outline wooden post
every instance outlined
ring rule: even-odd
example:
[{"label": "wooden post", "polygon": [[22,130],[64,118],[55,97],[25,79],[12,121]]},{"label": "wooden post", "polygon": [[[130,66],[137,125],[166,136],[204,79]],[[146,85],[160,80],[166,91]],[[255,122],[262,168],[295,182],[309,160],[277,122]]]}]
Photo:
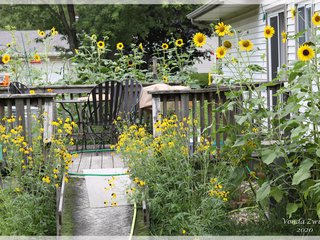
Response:
[{"label": "wooden post", "polygon": [[152,57],[153,69],[153,79],[158,79],[157,68],[157,57],[153,56],[155,57]]},{"label": "wooden post", "polygon": [[160,96],[156,95],[157,96],[152,97],[152,109],[153,125],[153,137],[156,137],[157,135],[155,127],[155,123],[160,119],[158,119],[158,115],[159,115],[161,111],[160,110]]}]

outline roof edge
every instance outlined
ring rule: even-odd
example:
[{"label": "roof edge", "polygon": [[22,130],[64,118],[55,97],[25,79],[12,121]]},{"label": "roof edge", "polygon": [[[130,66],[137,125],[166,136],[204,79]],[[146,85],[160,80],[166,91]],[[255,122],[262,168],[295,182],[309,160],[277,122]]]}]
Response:
[{"label": "roof edge", "polygon": [[222,4],[223,4],[223,1],[219,0],[212,0],[205,4],[203,5],[187,15],[186,17],[189,19],[193,19],[217,7]]}]

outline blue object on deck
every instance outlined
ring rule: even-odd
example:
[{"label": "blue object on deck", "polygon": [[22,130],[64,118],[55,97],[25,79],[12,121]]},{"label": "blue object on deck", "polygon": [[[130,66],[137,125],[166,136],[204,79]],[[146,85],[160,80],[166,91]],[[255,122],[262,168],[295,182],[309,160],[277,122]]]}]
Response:
[{"label": "blue object on deck", "polygon": [[[220,140],[220,147],[224,145],[224,144],[223,140]],[[212,146],[217,147],[216,141],[215,140],[212,144]]]},{"label": "blue object on deck", "polygon": [[3,161],[3,156],[2,149],[2,145],[0,143],[0,162]]}]

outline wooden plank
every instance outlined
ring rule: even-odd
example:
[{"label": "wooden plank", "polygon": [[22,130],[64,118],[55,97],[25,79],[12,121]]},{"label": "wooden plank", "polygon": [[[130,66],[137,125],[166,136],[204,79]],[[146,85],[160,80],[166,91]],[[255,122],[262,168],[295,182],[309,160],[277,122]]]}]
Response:
[{"label": "wooden plank", "polygon": [[5,117],[5,104],[6,106],[5,101],[0,101],[0,124],[4,125],[3,124],[6,122],[4,120],[3,122],[3,118]]},{"label": "wooden plank", "polygon": [[16,115],[16,122],[23,127],[23,135],[26,136],[26,127],[25,116],[25,112],[24,105],[25,107],[24,100],[25,99],[15,99]]},{"label": "wooden plank", "polygon": [[27,112],[26,116],[26,120],[27,124],[26,123],[27,129],[27,137],[29,145],[33,146],[32,145],[32,125],[31,123],[33,120],[31,112],[31,108],[30,99],[26,99],[26,111],[27,109],[26,114]]},{"label": "wooden plank", "polygon": [[54,133],[54,126],[50,123],[55,120],[54,117],[54,103],[53,99],[50,100],[46,99],[44,103],[44,123],[43,121],[44,127],[43,139],[44,143],[46,143],[50,142],[52,137]]},{"label": "wooden plank", "polygon": [[165,94],[162,98],[163,104],[163,116],[166,117],[167,117],[167,97]]},{"label": "wooden plank", "polygon": [[178,95],[174,95],[174,109],[175,113],[180,121],[182,117],[181,115],[181,112],[179,106],[179,97]]},{"label": "wooden plank", "polygon": [[193,132],[193,149],[191,150],[195,151],[197,144],[197,140],[198,136],[197,131],[197,125],[195,124],[195,120],[197,120],[197,94],[192,94],[192,116]]},{"label": "wooden plank", "polygon": [[[220,133],[218,133],[218,132],[220,125],[220,114],[217,110],[215,113],[215,119],[216,125],[215,123],[216,133],[216,144],[217,148],[220,148]],[[219,105],[220,101],[219,95],[217,94],[215,94],[215,108],[216,110]]]},{"label": "wooden plank", "polygon": [[212,127],[213,129],[212,123],[213,125],[212,116],[212,109],[213,93],[211,92],[208,93],[207,105],[208,123],[208,138],[211,144],[212,140],[212,135],[211,137],[212,131]]},{"label": "wooden plank", "polygon": [[205,119],[204,104],[205,98],[204,93],[201,93],[200,96],[200,125],[201,133],[202,133],[205,127]]},{"label": "wooden plank", "polygon": [[156,122],[159,120],[158,117],[161,112],[160,109],[160,96],[154,95],[152,97],[152,115],[153,131],[153,137],[156,137],[157,135],[155,127],[154,127]]},{"label": "wooden plank", "polygon": [[[223,122],[223,127],[227,126],[228,122],[227,123],[227,118],[226,113],[221,113]],[[222,92],[221,95],[221,105],[223,105],[226,101],[226,96],[224,92]],[[227,136],[227,132],[224,132],[223,135],[223,140],[226,140]]]},{"label": "wooden plank", "polygon": [[189,116],[189,94],[182,94],[181,97],[181,108],[182,118],[188,118]]}]

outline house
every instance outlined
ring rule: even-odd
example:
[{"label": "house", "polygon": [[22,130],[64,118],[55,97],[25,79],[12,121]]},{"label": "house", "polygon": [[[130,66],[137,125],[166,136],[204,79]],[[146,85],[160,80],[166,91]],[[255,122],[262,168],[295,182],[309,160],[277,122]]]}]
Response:
[{"label": "house", "polygon": [[[62,34],[57,34],[53,36],[44,44],[37,40],[41,38],[38,34],[37,30],[28,30],[20,31],[16,31],[0,31],[0,54],[9,53],[12,57],[10,58],[17,58],[23,59],[28,58],[29,67],[22,63],[21,62],[20,67],[21,72],[29,72],[29,68],[34,75],[38,73],[42,74],[42,77],[38,77],[40,82],[31,82],[27,74],[17,77],[11,76],[9,80],[16,80],[28,84],[44,85],[57,82],[63,78],[63,73],[66,63],[63,58],[60,51],[56,48],[69,49],[69,44]],[[36,53],[40,56],[40,61],[33,58]],[[0,76],[5,74],[4,71],[7,70],[2,68]],[[47,61],[43,61],[45,57],[47,57]],[[49,34],[49,31],[45,32]]]},{"label": "house", "polygon": [[[304,30],[311,25],[311,20],[313,13],[320,10],[320,1],[313,0],[305,1],[264,0],[259,3],[259,1],[251,1],[252,4],[240,4],[245,2],[240,0],[235,4],[224,4],[224,1],[219,1],[215,0],[203,5],[186,16],[195,24],[209,25],[211,23],[223,22],[230,25],[235,29],[240,31],[239,35],[243,34],[245,39],[250,39],[254,45],[255,51],[253,55],[250,55],[250,64],[256,64],[266,69],[266,72],[258,73],[254,75],[254,80],[259,81],[269,81],[275,78],[282,65],[290,66],[293,62],[297,60],[297,49],[304,43],[310,41],[310,32],[305,32],[297,39],[292,39],[288,38],[286,42],[282,42],[282,32],[286,32],[288,36],[292,36],[299,32]],[[270,39],[264,39],[264,29],[266,25],[271,25],[275,30],[274,36]],[[233,45],[237,45],[238,41],[236,36],[219,37],[219,46],[224,40],[228,39]],[[222,71],[225,76],[233,76],[232,71],[223,64]],[[293,18],[291,9],[295,9],[296,14]],[[235,54],[235,49],[231,49],[228,54]]]}]

